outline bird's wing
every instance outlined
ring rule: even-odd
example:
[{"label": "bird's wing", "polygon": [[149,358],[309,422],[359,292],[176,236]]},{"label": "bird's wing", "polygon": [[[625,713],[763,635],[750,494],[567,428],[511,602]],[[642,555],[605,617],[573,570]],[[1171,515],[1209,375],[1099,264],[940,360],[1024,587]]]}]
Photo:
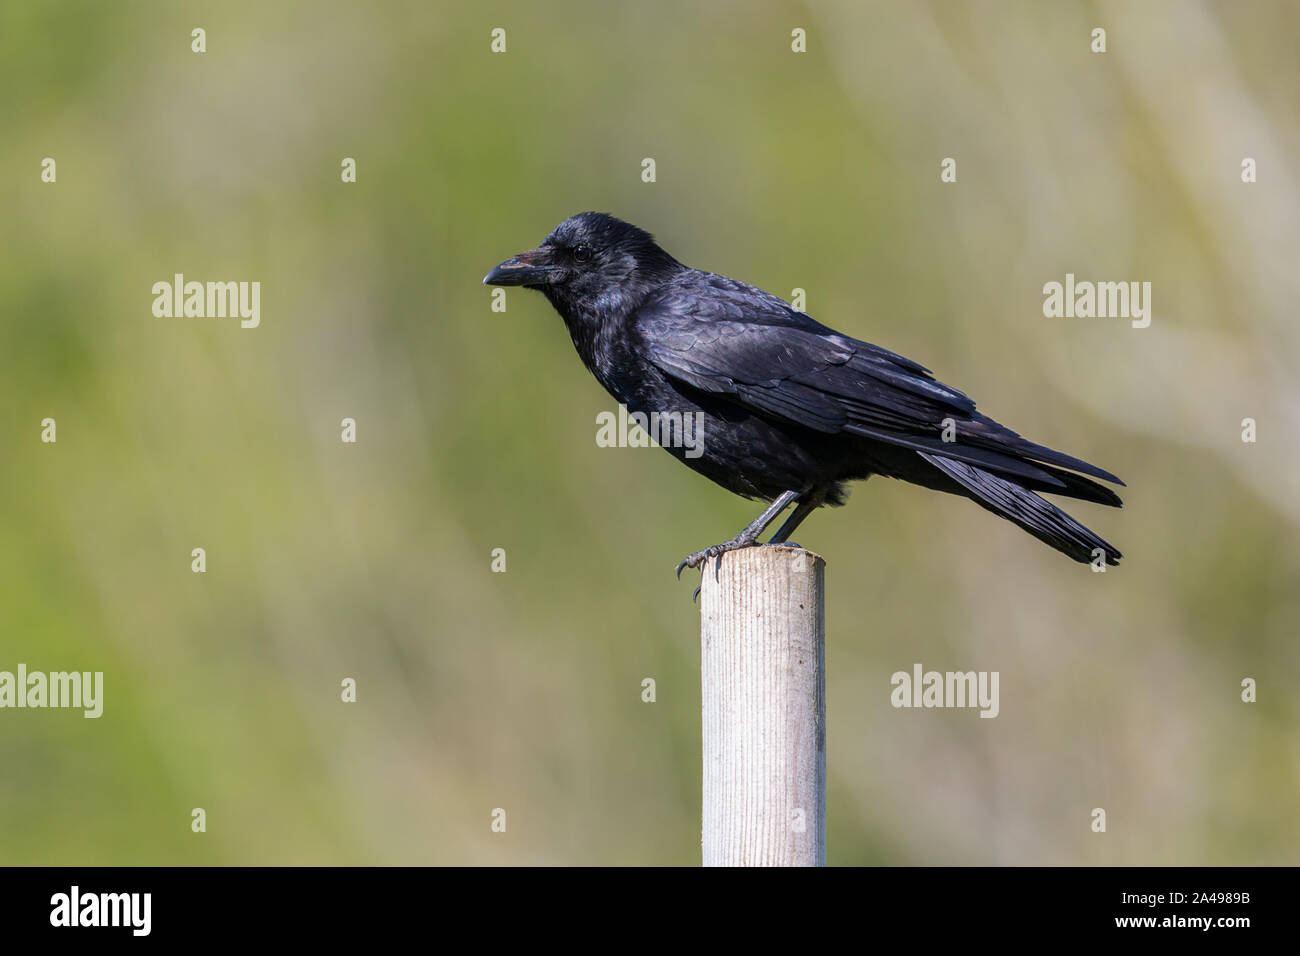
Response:
[{"label": "bird's wing", "polygon": [[[1021,477],[1037,487],[1110,503],[1119,503],[1109,490],[1039,463],[1049,463],[1122,484],[1115,476],[1087,463],[1026,440],[976,411],[974,402],[963,393],[935,380],[922,366],[882,348],[844,336],[789,308],[780,300],[730,279],[721,284],[712,281],[695,295],[679,289],[646,303],[634,316],[647,357],[667,375],[694,388],[728,398],[759,413],[829,434],[845,432]],[[954,441],[944,441],[946,419],[955,427]]]}]

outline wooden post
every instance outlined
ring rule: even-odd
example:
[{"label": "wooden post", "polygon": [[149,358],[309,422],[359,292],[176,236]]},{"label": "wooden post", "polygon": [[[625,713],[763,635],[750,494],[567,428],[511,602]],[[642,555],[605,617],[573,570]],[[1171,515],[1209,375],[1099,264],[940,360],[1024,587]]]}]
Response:
[{"label": "wooden post", "polygon": [[700,596],[703,723],[703,862],[705,866],[825,866],[825,775],[824,560],[800,548],[749,547],[725,554],[715,582],[716,558],[705,562]]}]

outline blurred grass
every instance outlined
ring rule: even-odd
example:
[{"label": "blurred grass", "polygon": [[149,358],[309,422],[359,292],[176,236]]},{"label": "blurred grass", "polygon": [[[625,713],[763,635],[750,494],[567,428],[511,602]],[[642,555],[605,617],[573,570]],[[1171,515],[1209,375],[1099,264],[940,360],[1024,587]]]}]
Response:
[{"label": "blurred grass", "polygon": [[[614,405],[580,366],[560,322],[542,298],[511,290],[506,314],[492,313],[480,276],[575,211],[602,208],[651,229],[679,259],[788,295],[799,286],[819,320],[920,360],[1020,432],[1113,469],[1129,482],[1124,512],[1074,511],[1127,553],[1120,570],[1093,576],[968,504],[875,478],[843,510],[814,516],[798,537],[828,558],[829,856],[832,863],[1296,863],[1300,769],[1295,695],[1300,589],[1296,287],[1297,9],[1276,4],[479,4],[64,4],[0,7],[1,182],[8,241],[0,264],[6,466],[0,473],[0,668],[104,670],[105,716],[29,710],[0,712],[0,863],[697,863],[699,747],[697,613],[670,570],[682,554],[731,534],[755,511],[653,450],[596,448],[595,414]],[[1002,716],[892,710],[887,678],[912,665],[1001,671]],[[1155,322],[1139,332],[1116,320],[1044,320],[1040,286],[1065,274],[1154,282]],[[262,281],[262,324],[152,317],[150,285],[172,276]],[[1110,53],[1086,52],[1092,26],[1108,28]],[[1260,183],[1239,183],[1243,155],[1260,160]],[[958,184],[938,183],[939,159],[958,158]],[[1243,676],[1261,681],[1257,705],[1238,702]],[[1110,833],[1088,832],[1092,807],[1108,809]],[[357,157],[359,182],[339,183],[341,157]],[[1257,446],[1238,440],[1244,416],[1260,421]],[[358,445],[338,441],[343,416],[358,420]],[[809,53],[789,53],[793,27],[808,29]],[[494,26],[508,29],[508,53],[488,53]],[[339,703],[342,677],[357,678],[358,703]],[[42,157],[58,160],[58,184],[39,182]],[[189,53],[192,27],[208,30],[208,53]],[[207,548],[208,573],[190,573],[191,548]],[[58,444],[38,441],[45,416],[58,419]],[[508,810],[507,834],[489,832],[492,808]],[[194,806],[207,809],[208,833],[189,832]],[[644,676],[658,681],[657,703],[640,702]],[[640,182],[644,156],[656,158],[658,182]],[[490,573],[496,547],[507,550],[508,573]]]}]

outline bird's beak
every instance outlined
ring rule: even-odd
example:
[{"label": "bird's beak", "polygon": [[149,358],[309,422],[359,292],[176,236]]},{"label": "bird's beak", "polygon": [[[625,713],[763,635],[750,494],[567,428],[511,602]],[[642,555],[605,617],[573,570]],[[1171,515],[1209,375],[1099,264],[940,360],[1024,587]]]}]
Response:
[{"label": "bird's beak", "polygon": [[550,250],[544,247],[522,253],[499,264],[485,276],[482,283],[503,286],[543,286],[554,282],[559,272],[558,268],[553,262]]}]

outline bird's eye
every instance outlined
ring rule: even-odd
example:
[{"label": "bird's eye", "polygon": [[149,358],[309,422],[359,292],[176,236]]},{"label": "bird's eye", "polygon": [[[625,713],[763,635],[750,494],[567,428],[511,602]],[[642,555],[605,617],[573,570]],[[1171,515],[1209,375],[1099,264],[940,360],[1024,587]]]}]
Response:
[{"label": "bird's eye", "polygon": [[573,256],[576,262],[585,262],[589,260],[591,254],[589,248],[583,245],[577,245],[573,251]]}]

